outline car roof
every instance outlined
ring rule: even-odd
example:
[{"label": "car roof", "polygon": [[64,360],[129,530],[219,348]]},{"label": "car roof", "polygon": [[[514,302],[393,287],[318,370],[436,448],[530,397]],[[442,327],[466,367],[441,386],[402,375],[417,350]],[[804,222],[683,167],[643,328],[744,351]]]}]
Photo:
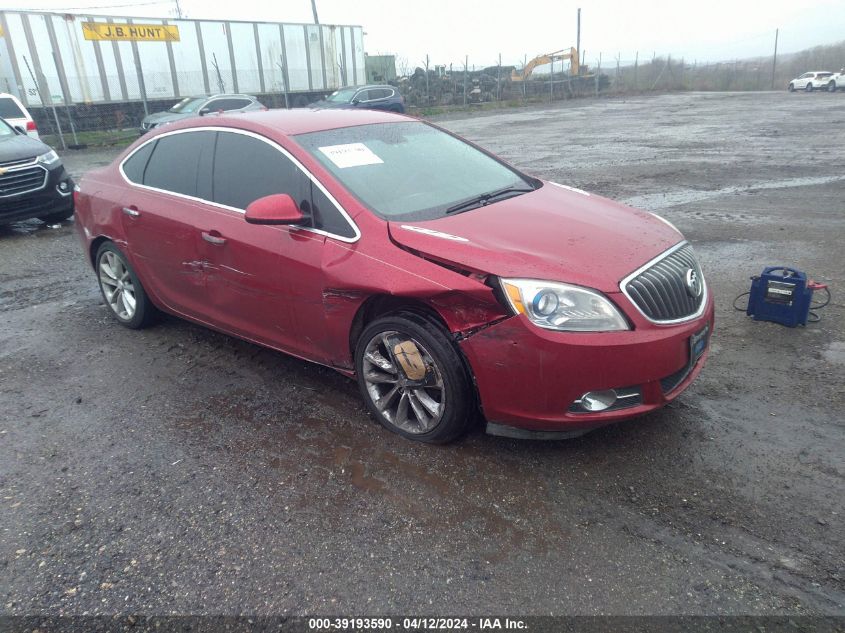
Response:
[{"label": "car roof", "polygon": [[247,94],[239,93],[216,93],[212,94],[208,94],[192,95],[181,98],[184,99],[206,99],[224,97],[233,97],[255,99],[256,97]]},{"label": "car roof", "polygon": [[395,89],[395,87],[388,84],[366,84],[368,85],[356,86],[343,86],[337,90],[348,90],[346,89],[355,90],[359,90],[375,88],[388,88]]},{"label": "car roof", "polygon": [[211,114],[201,117],[193,117],[162,129],[171,130],[195,127],[222,126],[255,131],[276,131],[288,136],[353,126],[402,121],[417,121],[411,117],[377,110],[296,108],[288,110],[280,109],[239,113],[229,113]]}]

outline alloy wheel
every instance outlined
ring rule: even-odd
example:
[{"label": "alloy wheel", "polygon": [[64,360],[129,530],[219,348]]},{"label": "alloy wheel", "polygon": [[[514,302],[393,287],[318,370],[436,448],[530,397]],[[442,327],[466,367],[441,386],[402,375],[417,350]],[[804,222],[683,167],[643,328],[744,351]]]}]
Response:
[{"label": "alloy wheel", "polygon": [[105,250],[99,260],[98,275],[106,302],[119,319],[126,321],[131,320],[135,313],[137,305],[135,290],[129,271],[126,265],[118,255],[112,251]]},{"label": "alloy wheel", "polygon": [[442,372],[432,356],[420,342],[405,334],[392,330],[379,333],[372,337],[366,346],[363,357],[363,377],[367,392],[375,407],[389,423],[410,434],[428,433],[440,423],[446,406],[446,393]]}]

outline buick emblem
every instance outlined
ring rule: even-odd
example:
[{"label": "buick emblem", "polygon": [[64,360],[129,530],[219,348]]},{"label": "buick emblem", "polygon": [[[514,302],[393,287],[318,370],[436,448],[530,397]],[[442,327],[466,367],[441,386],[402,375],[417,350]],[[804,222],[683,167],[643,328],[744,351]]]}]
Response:
[{"label": "buick emblem", "polygon": [[694,269],[690,268],[686,272],[685,278],[686,288],[689,295],[694,298],[698,298],[702,294],[703,288],[702,282],[698,274]]}]

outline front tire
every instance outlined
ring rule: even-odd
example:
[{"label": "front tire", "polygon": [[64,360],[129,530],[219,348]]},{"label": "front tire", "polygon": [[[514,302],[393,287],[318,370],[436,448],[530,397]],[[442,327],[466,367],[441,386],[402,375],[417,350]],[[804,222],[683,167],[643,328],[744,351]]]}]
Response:
[{"label": "front tire", "polygon": [[467,430],[474,418],[475,397],[470,378],[460,355],[445,329],[433,320],[412,312],[401,312],[374,321],[365,327],[358,340],[355,351],[355,364],[360,392],[370,413],[386,428],[412,440],[439,444],[454,440]]},{"label": "front tire", "polygon": [[788,91],[790,92],[794,92],[795,90],[794,84],[792,83],[791,82],[788,86]]},{"label": "front tire", "polygon": [[837,89],[837,86],[835,81],[830,81],[827,86],[827,90],[832,93],[835,93]]},{"label": "front tire", "polygon": [[98,249],[95,259],[98,282],[104,301],[118,322],[131,329],[140,329],[150,324],[155,316],[156,310],[124,254],[111,242],[106,242]]},{"label": "front tire", "polygon": [[813,92],[814,88],[812,82],[808,82],[805,87],[805,91],[808,92]]}]

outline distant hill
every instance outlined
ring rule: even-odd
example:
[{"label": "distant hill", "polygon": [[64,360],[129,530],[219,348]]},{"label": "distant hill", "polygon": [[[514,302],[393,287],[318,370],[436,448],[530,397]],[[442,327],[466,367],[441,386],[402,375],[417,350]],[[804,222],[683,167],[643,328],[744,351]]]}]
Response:
[{"label": "distant hill", "polygon": [[[772,86],[772,56],[705,63],[690,63],[680,58],[660,57],[648,62],[620,68],[618,78],[613,70],[608,73],[611,81],[610,91],[635,90],[770,90]],[[838,71],[845,66],[845,41],[819,46],[793,53],[778,55],[774,79],[774,89],[785,89],[789,81],[807,71]]]}]

